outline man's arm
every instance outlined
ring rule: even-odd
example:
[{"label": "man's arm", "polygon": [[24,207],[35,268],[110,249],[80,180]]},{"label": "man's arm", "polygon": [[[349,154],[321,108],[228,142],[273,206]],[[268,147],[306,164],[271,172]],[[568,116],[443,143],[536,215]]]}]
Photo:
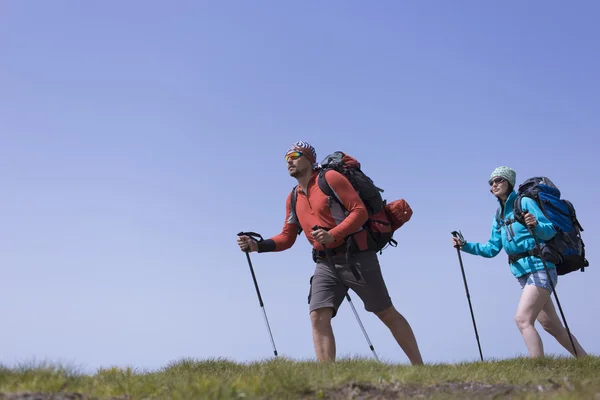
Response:
[{"label": "man's arm", "polygon": [[299,222],[295,214],[291,212],[291,193],[289,193],[286,202],[286,216],[282,231],[277,235],[258,243],[258,252],[269,252],[282,251],[290,248],[295,242],[298,235],[299,226]]},{"label": "man's arm", "polygon": [[326,181],[334,192],[334,194],[342,203],[348,212],[347,216],[341,223],[330,230],[329,233],[332,234],[335,240],[342,239],[358,231],[368,219],[368,213],[364,204],[356,191],[346,177],[334,170],[328,170],[325,174]]}]

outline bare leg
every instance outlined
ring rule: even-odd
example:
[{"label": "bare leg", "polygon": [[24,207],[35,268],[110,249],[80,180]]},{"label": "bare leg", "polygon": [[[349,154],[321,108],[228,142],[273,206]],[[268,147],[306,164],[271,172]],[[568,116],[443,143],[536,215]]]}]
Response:
[{"label": "bare leg", "polygon": [[[568,351],[574,356],[575,356],[569,336],[569,334],[559,318],[551,298],[550,297],[539,314],[537,319],[543,328],[551,335]],[[571,335],[577,351],[577,355],[579,358],[587,356],[587,354],[581,346],[573,334],[571,332]]]},{"label": "bare leg", "polygon": [[423,362],[416,339],[410,325],[406,319],[396,310],[394,306],[390,306],[390,307],[376,314],[389,329],[396,340],[409,359],[412,365],[421,365]]},{"label": "bare leg", "polygon": [[522,335],[528,349],[531,358],[540,357],[544,356],[543,344],[539,335],[534,326],[535,321],[538,315],[546,303],[549,299],[550,293],[548,290],[532,285],[526,285],[523,290],[517,310],[515,321]]},{"label": "bare leg", "polygon": [[333,308],[321,308],[311,312],[310,315],[312,325],[313,341],[316,355],[318,361],[335,361],[336,351],[335,341],[331,324],[331,320],[333,315]]}]

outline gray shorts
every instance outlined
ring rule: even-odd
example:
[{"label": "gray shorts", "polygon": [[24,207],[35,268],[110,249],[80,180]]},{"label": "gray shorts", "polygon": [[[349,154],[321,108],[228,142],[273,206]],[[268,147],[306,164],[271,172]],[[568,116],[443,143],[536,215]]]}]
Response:
[{"label": "gray shorts", "polygon": [[522,276],[518,277],[518,281],[523,289],[527,285],[532,285],[537,286],[543,288],[547,290],[552,294],[552,286],[556,287],[558,278],[556,268],[549,269],[551,281],[553,282],[551,284],[548,278],[548,275],[545,270],[540,270],[529,273]]},{"label": "gray shorts", "polygon": [[337,314],[337,310],[343,301],[349,287],[362,299],[366,311],[378,313],[393,305],[381,272],[379,261],[376,252],[368,251],[351,255],[350,260],[360,275],[360,279],[356,279],[347,262],[345,255],[334,256],[332,259],[344,285],[342,285],[326,259],[317,258],[317,262],[314,274],[311,278],[311,284],[308,298],[309,312],[321,308],[330,307],[334,309],[333,317]]}]

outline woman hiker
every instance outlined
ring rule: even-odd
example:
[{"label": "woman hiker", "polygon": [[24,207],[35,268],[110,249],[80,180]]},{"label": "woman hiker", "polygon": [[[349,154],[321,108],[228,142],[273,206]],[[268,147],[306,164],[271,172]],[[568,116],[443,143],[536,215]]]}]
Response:
[{"label": "woman hiker", "polygon": [[[453,245],[467,253],[488,258],[495,257],[503,248],[509,256],[510,270],[522,287],[522,291],[515,318],[516,323],[522,335],[531,358],[544,356],[543,343],[534,325],[535,320],[567,350],[572,354],[582,358],[587,355],[575,337],[571,334],[576,350],[575,354],[567,331],[560,321],[551,298],[552,287],[549,281],[556,287],[558,275],[554,263],[546,262],[550,277],[546,272],[541,259],[535,256],[527,256],[517,259],[514,255],[527,252],[535,248],[535,240],[526,227],[514,219],[513,203],[517,195],[514,189],[517,174],[510,168],[501,165],[493,171],[489,179],[490,191],[497,199],[500,206],[498,218],[494,217],[490,239],[485,244],[461,240],[456,237],[452,238]],[[524,214],[525,223],[535,231],[541,245],[556,234],[554,226],[544,215],[533,199],[524,197],[521,204]]]}]

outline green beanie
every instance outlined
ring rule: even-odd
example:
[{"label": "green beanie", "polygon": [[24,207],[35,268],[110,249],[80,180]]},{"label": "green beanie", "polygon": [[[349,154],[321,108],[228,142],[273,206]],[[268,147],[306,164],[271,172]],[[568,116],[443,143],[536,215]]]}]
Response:
[{"label": "green beanie", "polygon": [[512,187],[516,186],[515,185],[516,179],[516,172],[512,169],[508,167],[504,166],[499,166],[494,170],[490,176],[489,183],[491,183],[492,179],[496,177],[501,177],[507,180]]}]

